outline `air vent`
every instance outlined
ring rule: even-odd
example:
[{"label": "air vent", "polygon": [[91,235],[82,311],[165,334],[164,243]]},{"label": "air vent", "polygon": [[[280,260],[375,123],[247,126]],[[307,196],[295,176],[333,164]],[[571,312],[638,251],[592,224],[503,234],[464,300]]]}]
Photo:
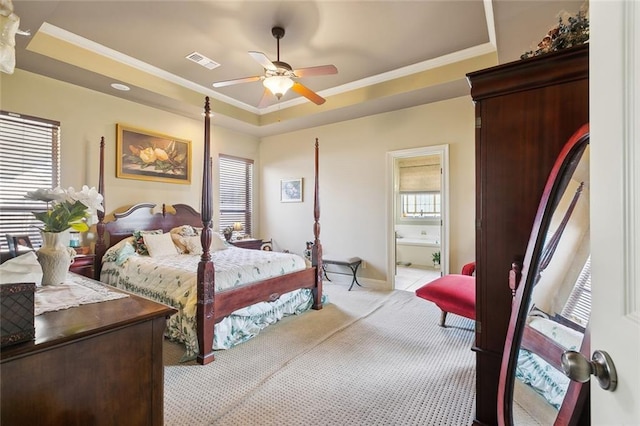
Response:
[{"label": "air vent", "polygon": [[221,65],[212,60],[197,52],[194,52],[190,54],[185,58],[196,63],[210,70],[217,68],[217,67]]}]

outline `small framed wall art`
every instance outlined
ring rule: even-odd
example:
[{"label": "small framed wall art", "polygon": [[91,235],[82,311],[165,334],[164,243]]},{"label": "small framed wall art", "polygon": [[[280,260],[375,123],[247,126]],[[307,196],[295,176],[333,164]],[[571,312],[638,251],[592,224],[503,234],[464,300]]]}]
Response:
[{"label": "small framed wall art", "polygon": [[295,179],[285,179],[281,180],[280,186],[281,198],[281,202],[303,202],[303,178],[297,178]]},{"label": "small framed wall art", "polygon": [[191,150],[191,141],[151,131],[141,129],[118,123],[116,127],[116,177],[121,178],[180,184],[190,184],[192,167]]}]

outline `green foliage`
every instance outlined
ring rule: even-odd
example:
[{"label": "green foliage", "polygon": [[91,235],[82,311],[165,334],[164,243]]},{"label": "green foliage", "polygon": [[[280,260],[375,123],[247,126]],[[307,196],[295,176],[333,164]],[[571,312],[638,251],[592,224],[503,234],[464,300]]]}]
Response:
[{"label": "green foliage", "polygon": [[87,207],[81,201],[76,201],[72,204],[67,201],[56,204],[53,209],[48,210],[44,212],[33,212],[34,216],[44,224],[43,232],[62,232],[70,228],[80,232],[86,232],[89,228],[84,219],[88,216],[87,211]]},{"label": "green foliage", "polygon": [[521,60],[536,56],[565,49],[586,43],[589,39],[589,21],[586,10],[580,10],[576,16],[570,16],[564,21],[561,15],[558,19],[558,26],[551,29],[538,45],[538,49],[526,52],[521,56]]}]

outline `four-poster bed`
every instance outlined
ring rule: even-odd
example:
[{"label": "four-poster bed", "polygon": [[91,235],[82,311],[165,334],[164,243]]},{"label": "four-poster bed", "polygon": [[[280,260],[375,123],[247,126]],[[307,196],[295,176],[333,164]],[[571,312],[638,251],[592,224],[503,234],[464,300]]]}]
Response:
[{"label": "four-poster bed", "polygon": [[[217,252],[212,254],[210,246],[218,244],[212,228],[212,215],[213,211],[210,134],[210,111],[209,98],[206,96],[204,110],[204,144],[201,212],[197,213],[194,209],[186,205],[178,204],[172,206],[173,214],[163,205],[162,212],[156,213],[152,211],[156,204],[138,204],[121,213],[114,213],[115,220],[105,222],[103,213],[98,215],[96,251],[96,278],[100,279],[106,254],[113,257],[109,250],[115,246],[127,242],[135,231],[152,230],[162,230],[165,234],[185,224],[199,230],[201,247],[200,259],[197,264],[195,322],[198,349],[196,359],[201,365],[213,361],[214,326],[235,311],[257,303],[279,300],[281,296],[300,289],[309,289],[311,308],[318,310],[322,308],[322,247],[320,242],[318,164],[318,140],[315,141],[314,223],[313,228],[314,242],[310,266],[292,272],[280,267],[281,273],[260,281],[236,283],[236,287],[220,289],[216,281],[216,266],[214,262]],[[106,199],[104,173],[104,137],[101,142],[100,155],[100,173],[99,190]],[[225,251],[244,250],[246,256],[258,256],[257,252],[249,254],[246,249],[233,248]],[[282,257],[286,254],[261,252],[267,255],[271,254]],[[109,238],[107,246],[106,234]],[[111,274],[119,275],[117,271]],[[254,266],[256,270],[261,268]]]}]

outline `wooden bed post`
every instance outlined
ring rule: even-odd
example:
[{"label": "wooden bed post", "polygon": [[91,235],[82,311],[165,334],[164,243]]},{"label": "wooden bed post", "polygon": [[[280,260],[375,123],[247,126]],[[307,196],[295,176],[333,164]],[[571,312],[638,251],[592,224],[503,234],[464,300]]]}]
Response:
[{"label": "wooden bed post", "polygon": [[314,236],[314,243],[312,251],[312,265],[316,267],[316,272],[315,285],[312,291],[314,300],[312,308],[317,310],[322,309],[322,291],[323,279],[322,256],[322,247],[319,236],[320,234],[320,222],[319,224],[320,212],[319,185],[319,146],[318,137],[315,140],[315,175],[314,198],[314,224],[313,228]]},{"label": "wooden bed post", "polygon": [[214,283],[215,271],[210,251],[212,239],[212,165],[210,141],[210,110],[209,97],[205,97],[204,111],[204,148],[201,215],[203,227],[201,235],[201,240],[203,252],[198,266],[197,277],[197,307],[196,312],[198,349],[197,362],[202,365],[208,364],[214,360],[213,350],[214,328],[214,304],[215,300]]},{"label": "wooden bed post", "polygon": [[98,222],[96,226],[97,236],[94,252],[95,252],[94,263],[94,276],[93,278],[99,281],[102,267],[102,259],[106,251],[106,246],[104,238],[105,227],[104,220],[106,210],[105,205],[104,171],[104,153],[105,141],[103,135],[100,142],[99,157],[99,174],[98,191],[103,197],[103,211],[98,210],[97,212]]}]

